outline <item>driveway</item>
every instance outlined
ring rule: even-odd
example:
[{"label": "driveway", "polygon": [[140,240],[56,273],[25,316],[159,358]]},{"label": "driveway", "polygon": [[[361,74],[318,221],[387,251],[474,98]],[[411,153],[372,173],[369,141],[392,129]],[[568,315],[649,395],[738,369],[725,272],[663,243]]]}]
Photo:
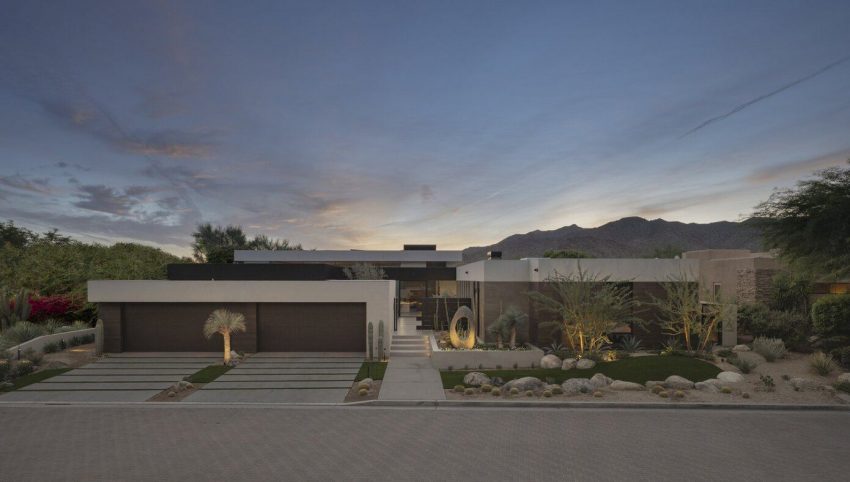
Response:
[{"label": "driveway", "polygon": [[364,353],[287,353],[261,352],[247,358],[236,367],[186,398],[186,402],[268,402],[291,403],[339,403],[343,401],[353,382],[364,359]]},{"label": "driveway", "polygon": [[123,353],[110,355],[97,361],[43,381],[0,396],[0,401],[70,402],[74,401],[113,402],[143,402],[171,385],[209,365],[220,362],[220,355],[208,353]]}]

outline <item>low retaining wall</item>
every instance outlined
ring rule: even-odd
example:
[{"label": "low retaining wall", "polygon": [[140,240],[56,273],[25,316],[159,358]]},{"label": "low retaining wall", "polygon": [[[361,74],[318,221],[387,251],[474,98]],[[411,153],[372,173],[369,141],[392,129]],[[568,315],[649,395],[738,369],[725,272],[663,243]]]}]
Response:
[{"label": "low retaining wall", "polygon": [[494,369],[500,366],[504,369],[513,368],[514,364],[521,368],[528,368],[533,364],[537,367],[544,354],[542,350],[529,344],[530,350],[441,350],[434,336],[430,336],[431,350],[431,363],[437,369],[447,369],[451,367],[455,369],[463,369],[467,367],[472,370],[481,367],[485,369]]},{"label": "low retaining wall", "polygon": [[63,339],[66,343],[73,338],[96,334],[96,328],[90,328],[79,330],[40,336],[6,350],[12,354],[22,353],[30,349],[39,352],[43,351],[44,346],[49,344],[58,342]]}]

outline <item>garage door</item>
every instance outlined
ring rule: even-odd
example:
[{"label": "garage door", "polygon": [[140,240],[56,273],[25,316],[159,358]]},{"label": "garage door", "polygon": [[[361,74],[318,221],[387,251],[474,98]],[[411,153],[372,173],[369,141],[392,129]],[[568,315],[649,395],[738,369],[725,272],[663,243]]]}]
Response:
[{"label": "garage door", "polygon": [[124,351],[201,351],[222,351],[224,342],[220,336],[214,336],[207,340],[202,333],[204,323],[212,311],[218,308],[234,309],[238,307],[224,306],[219,304],[193,303],[126,303],[124,307],[124,318],[122,329]]},{"label": "garage door", "polygon": [[366,303],[260,303],[258,307],[258,347],[260,351],[289,351],[362,352],[366,351]]}]

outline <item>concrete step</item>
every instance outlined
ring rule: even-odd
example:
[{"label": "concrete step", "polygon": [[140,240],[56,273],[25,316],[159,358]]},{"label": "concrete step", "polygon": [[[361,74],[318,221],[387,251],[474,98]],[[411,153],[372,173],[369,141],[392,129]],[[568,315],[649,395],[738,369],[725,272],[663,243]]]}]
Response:
[{"label": "concrete step", "polygon": [[390,358],[395,357],[429,357],[430,355],[429,353],[425,352],[393,352],[390,354]]}]

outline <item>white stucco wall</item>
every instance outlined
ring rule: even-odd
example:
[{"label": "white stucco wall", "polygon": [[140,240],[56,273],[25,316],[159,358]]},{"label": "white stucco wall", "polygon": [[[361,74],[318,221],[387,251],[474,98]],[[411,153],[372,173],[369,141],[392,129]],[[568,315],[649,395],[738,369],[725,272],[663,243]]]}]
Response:
[{"label": "white stucco wall", "polygon": [[6,351],[15,355],[19,352],[22,353],[30,349],[38,352],[42,352],[45,346],[51,343],[56,343],[63,339],[66,343],[73,338],[96,334],[96,328],[86,328],[88,329],[77,330],[41,336],[15,346],[8,348]]},{"label": "white stucco wall", "polygon": [[375,344],[377,348],[377,331],[379,319],[384,321],[384,345],[389,348],[392,338],[396,281],[392,280],[341,280],[319,281],[184,281],[162,280],[99,280],[88,282],[88,301],[95,303],[194,302],[243,302],[252,303],[275,302],[314,302],[318,303],[339,302],[366,302],[367,322],[373,322],[375,331]]}]

